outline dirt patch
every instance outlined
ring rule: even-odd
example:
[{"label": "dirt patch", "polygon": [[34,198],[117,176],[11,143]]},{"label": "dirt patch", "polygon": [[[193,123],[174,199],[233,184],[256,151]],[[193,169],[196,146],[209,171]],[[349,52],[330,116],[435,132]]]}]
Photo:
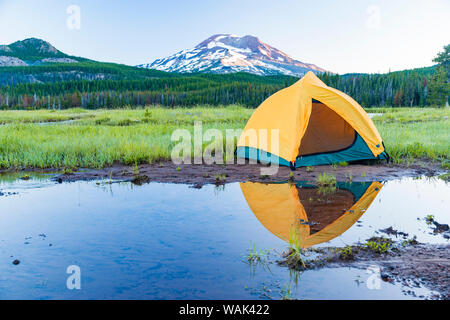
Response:
[{"label": "dirt patch", "polygon": [[[367,243],[379,240],[387,240],[390,244],[390,249],[386,251],[378,251],[365,245],[348,246],[344,248],[327,247],[306,249],[304,253],[305,257],[304,263],[295,265],[289,259],[290,252],[282,255],[282,259],[278,261],[278,265],[284,265],[292,269],[304,270],[309,269],[343,267],[351,267],[365,269],[371,266],[378,266],[380,270],[380,276],[383,281],[400,283],[406,288],[404,293],[415,296],[414,288],[424,287],[438,293],[429,298],[446,300],[450,298],[450,245],[446,244],[437,245],[425,244],[420,244],[414,239],[396,243],[381,237],[379,239],[371,238]],[[307,260],[311,253],[315,259]]]},{"label": "dirt patch", "polygon": [[347,166],[332,166],[328,165],[299,168],[291,172],[289,167],[279,167],[275,175],[263,175],[260,170],[268,167],[260,164],[239,164],[217,165],[198,164],[194,165],[186,164],[177,165],[170,162],[160,162],[152,164],[145,164],[137,166],[129,166],[118,164],[99,169],[80,169],[67,174],[61,174],[56,177],[61,182],[100,179],[117,179],[129,181],[138,181],[139,183],[156,182],[178,183],[191,184],[198,188],[205,184],[219,184],[248,181],[257,182],[271,182],[292,180],[299,181],[315,181],[320,173],[325,172],[336,176],[337,181],[353,181],[357,182],[368,181],[383,181],[406,177],[414,177],[424,175],[433,176],[442,171],[437,164],[428,163],[424,165],[409,166],[378,164],[367,165],[363,164],[351,164]]},{"label": "dirt patch", "polygon": [[[396,254],[380,255],[368,254],[356,257],[356,262],[350,263],[357,267],[366,267],[372,264],[380,265],[381,269],[381,277],[383,281],[390,282],[396,281],[401,283],[405,286],[410,288],[424,286],[433,291],[437,291],[440,295],[432,298],[448,300],[450,297],[450,245],[443,245],[417,244],[419,245],[409,246]],[[413,294],[412,290],[406,293]]]}]

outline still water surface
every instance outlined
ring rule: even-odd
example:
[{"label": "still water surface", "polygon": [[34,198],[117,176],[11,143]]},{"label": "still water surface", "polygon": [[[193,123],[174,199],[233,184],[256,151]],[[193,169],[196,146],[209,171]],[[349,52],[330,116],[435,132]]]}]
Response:
[{"label": "still water surface", "polygon": [[[278,257],[276,252],[284,251],[288,245],[284,238],[290,219],[305,218],[318,224],[302,225],[303,242],[316,246],[343,246],[365,240],[377,234],[377,230],[389,227],[417,236],[417,241],[431,243],[449,243],[442,235],[434,235],[424,220],[425,215],[432,214],[439,223],[449,223],[450,186],[437,179],[405,179],[374,185],[370,183],[363,184],[341,185],[335,196],[321,195],[307,183],[270,185],[232,183],[219,188],[209,185],[197,190],[186,185],[154,183],[138,186],[127,183],[110,183],[95,181],[57,184],[44,175],[27,181],[17,180],[10,177],[0,182],[0,273],[0,299],[269,299],[279,299],[285,289],[290,288],[293,298],[306,299],[412,299],[411,295],[404,295],[402,285],[382,282],[380,289],[369,290],[366,284],[369,275],[366,271],[352,268],[329,268],[308,271],[295,275],[274,263],[252,267],[245,263],[245,256],[253,245],[260,249],[274,249],[269,260],[274,262]],[[67,290],[66,281],[69,276],[65,271],[69,265],[78,265],[81,271],[81,289]],[[415,293],[425,297],[431,293],[425,288],[419,288]],[[21,261],[17,266],[11,262],[16,259]]]}]

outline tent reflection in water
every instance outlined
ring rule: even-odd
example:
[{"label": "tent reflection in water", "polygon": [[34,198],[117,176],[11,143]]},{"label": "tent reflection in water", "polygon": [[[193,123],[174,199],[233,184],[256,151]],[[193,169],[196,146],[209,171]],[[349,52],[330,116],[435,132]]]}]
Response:
[{"label": "tent reflection in water", "polygon": [[296,233],[300,239],[299,243],[302,248],[307,248],[331,240],[345,232],[360,218],[369,207],[382,187],[381,182],[363,183],[338,183],[336,191],[328,194],[321,194],[315,186],[302,182],[294,184],[288,183],[280,183],[268,184],[247,182],[240,184],[245,198],[249,206],[262,225],[272,233],[283,240],[289,241],[292,228],[297,228]]}]

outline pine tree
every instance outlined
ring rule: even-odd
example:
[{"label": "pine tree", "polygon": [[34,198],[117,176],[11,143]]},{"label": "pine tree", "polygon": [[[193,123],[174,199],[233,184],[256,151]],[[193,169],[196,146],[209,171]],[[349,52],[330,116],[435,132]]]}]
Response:
[{"label": "pine tree", "polygon": [[429,103],[433,105],[442,106],[448,105],[448,99],[450,92],[450,80],[449,82],[450,74],[450,45],[445,45],[443,51],[438,53],[436,57],[433,61],[439,64],[434,75],[433,76],[429,86]]},{"label": "pine tree", "polygon": [[439,66],[436,71],[436,72],[433,76],[429,86],[429,91],[428,102],[432,105],[439,106],[437,107],[442,107],[448,104],[448,98],[450,90],[450,85],[448,81],[447,74],[446,70],[445,70],[444,66]]}]

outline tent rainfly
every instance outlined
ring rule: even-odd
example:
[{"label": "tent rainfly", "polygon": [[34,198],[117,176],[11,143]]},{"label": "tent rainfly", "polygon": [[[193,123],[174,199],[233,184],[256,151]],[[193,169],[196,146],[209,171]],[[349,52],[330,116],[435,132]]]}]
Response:
[{"label": "tent rainfly", "polygon": [[[247,182],[239,185],[250,208],[262,225],[273,234],[285,241],[291,241],[295,234],[298,238],[300,247],[305,248],[311,247],[321,243],[329,241],[339,236],[348,230],[368,209],[376,197],[383,185],[379,182],[365,183],[338,183],[338,190],[326,201],[317,200],[317,188],[304,182],[294,184],[288,183],[281,183],[267,184]],[[316,200],[311,201],[314,197]]]},{"label": "tent rainfly", "polygon": [[[349,96],[338,90],[327,86],[313,72],[308,72],[304,77],[291,86],[277,92],[264,101],[255,111],[247,123],[239,140],[236,151],[238,157],[257,160],[266,163],[276,163],[280,165],[289,166],[293,169],[297,167],[337,163],[347,161],[374,159],[389,159],[381,137],[373,122],[361,106]],[[273,137],[273,130],[277,130],[278,134]]]}]

